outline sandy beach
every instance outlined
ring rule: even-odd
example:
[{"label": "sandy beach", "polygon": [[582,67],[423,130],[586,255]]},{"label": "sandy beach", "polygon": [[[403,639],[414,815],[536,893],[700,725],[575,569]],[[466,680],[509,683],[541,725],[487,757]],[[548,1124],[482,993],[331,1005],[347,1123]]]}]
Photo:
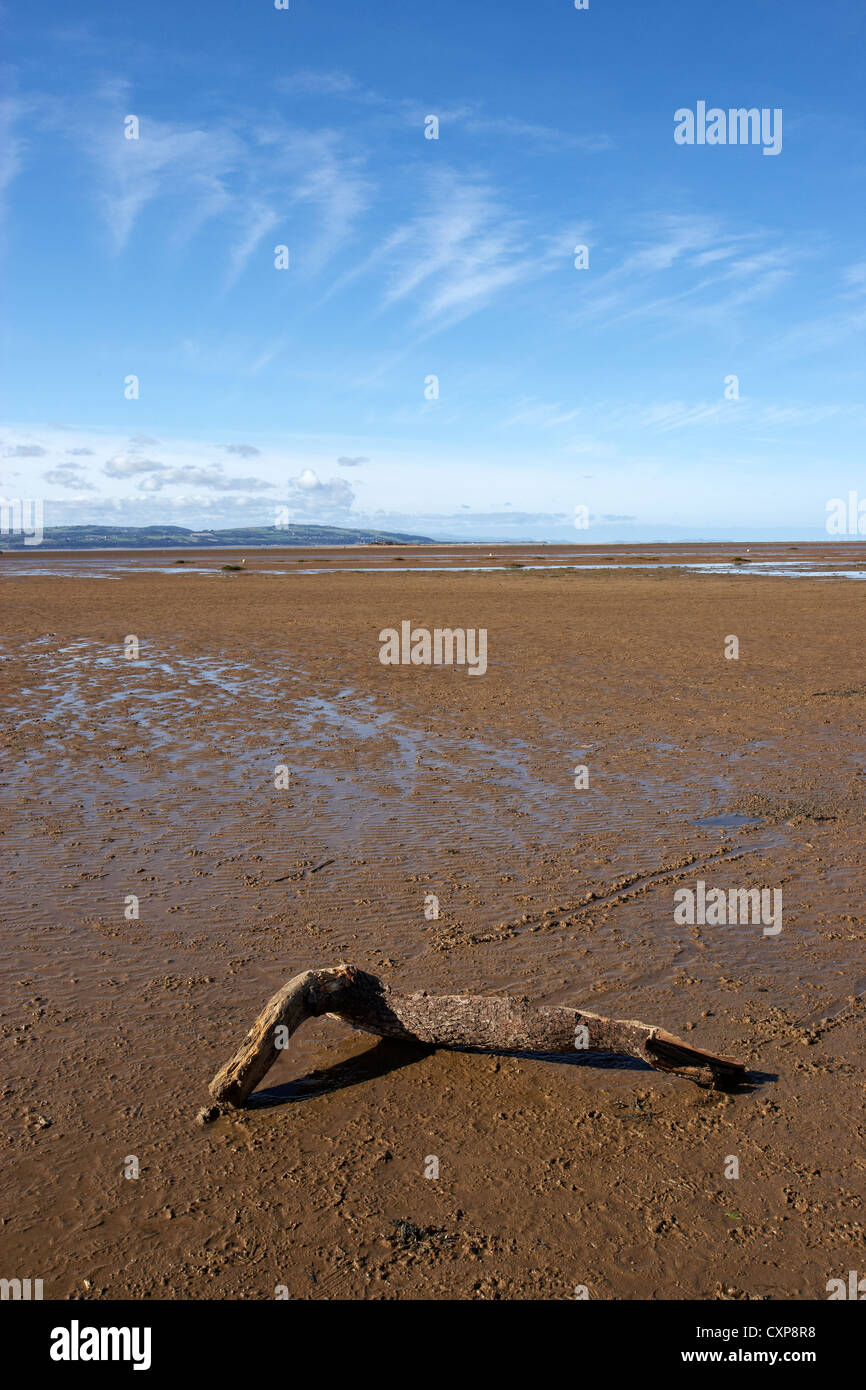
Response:
[{"label": "sandy beach", "polygon": [[[866,571],[862,543],[819,546],[543,547],[441,547],[260,551],[243,557],[214,551],[7,555],[1,560],[3,729],[2,1125],[7,1140],[1,1216],[7,1264],[42,1277],[47,1299],[272,1299],[277,1288],[308,1299],[568,1299],[583,1285],[593,1299],[824,1299],[827,1282],[862,1264],[866,1180],[864,810],[866,591],[857,580],[809,575]],[[251,1108],[198,1126],[209,1083],[271,993],[297,971],[343,960],[379,975],[397,990],[509,994],[647,1021],[747,1063],[752,1083],[738,1094],[716,1094],[618,1057],[489,1055],[405,1048],[321,1018],[300,1029]],[[474,679],[460,666],[383,666],[378,634],[407,620],[415,627],[486,630],[487,672]],[[673,895],[701,881],[712,887],[782,889],[784,921],[775,936],[753,923],[677,923]],[[797,575],[718,572],[735,558]]]}]

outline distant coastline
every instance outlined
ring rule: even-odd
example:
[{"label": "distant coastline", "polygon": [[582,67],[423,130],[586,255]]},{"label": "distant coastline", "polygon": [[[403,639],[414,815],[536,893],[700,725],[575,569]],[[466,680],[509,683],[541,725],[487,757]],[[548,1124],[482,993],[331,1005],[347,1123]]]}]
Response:
[{"label": "distant coastline", "polygon": [[280,547],[322,545],[421,544],[435,543],[428,537],[407,533],[298,524],[284,527],[255,527],[200,531],[174,526],[121,527],[88,525],[64,527],[46,527],[38,545],[22,534],[0,534],[0,552],[11,551],[35,552],[49,550],[209,549]]}]

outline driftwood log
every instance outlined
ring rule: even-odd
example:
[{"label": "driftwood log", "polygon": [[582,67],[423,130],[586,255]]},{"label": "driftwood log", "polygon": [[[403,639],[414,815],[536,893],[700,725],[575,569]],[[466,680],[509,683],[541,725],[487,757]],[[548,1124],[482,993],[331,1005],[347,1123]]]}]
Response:
[{"label": "driftwood log", "polygon": [[287,982],[268,1002],[234,1056],[220,1069],[208,1088],[219,1106],[241,1107],[267,1073],[294,1030],[308,1018],[327,1014],[378,1036],[423,1043],[433,1047],[562,1053],[588,1050],[622,1054],[640,1059],[657,1069],[682,1076],[702,1086],[723,1090],[747,1079],[744,1065],[730,1058],[699,1049],[659,1028],[635,1021],[616,1020],[565,1007],[534,1007],[524,1001],[503,996],[396,995],[379,978],[344,964],[335,968],[306,971]]}]

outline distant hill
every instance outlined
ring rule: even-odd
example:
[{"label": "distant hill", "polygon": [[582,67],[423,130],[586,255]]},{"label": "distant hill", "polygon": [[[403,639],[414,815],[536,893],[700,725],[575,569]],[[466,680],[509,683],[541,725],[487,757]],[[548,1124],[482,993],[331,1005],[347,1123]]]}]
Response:
[{"label": "distant hill", "polygon": [[0,534],[0,551],[17,550],[36,551],[48,549],[181,548],[340,545],[383,543],[403,544],[432,543],[430,538],[411,534],[313,525],[294,524],[284,527],[246,527],[208,531],[195,531],[182,527],[166,525],[135,527],[84,525],[64,527],[46,527],[40,546],[24,544],[26,539],[22,534]]}]

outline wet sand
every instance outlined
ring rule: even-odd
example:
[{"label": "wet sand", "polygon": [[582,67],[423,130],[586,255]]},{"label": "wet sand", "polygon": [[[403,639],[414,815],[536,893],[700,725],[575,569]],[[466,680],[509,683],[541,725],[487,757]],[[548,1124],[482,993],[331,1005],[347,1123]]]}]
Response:
[{"label": "wet sand", "polygon": [[[3,556],[3,757],[2,1122],[7,1141],[2,1205],[4,1265],[44,1281],[46,1298],[273,1298],[277,1285],[300,1298],[570,1298],[581,1284],[597,1299],[824,1298],[827,1281],[863,1266],[866,937],[863,912],[866,598],[858,582],[655,569],[635,558],[715,565],[746,553],[745,546],[613,548],[426,547],[247,553],[246,574],[222,571],[235,552]],[[513,993],[648,1021],[747,1062],[755,1077],[749,1091],[726,1097],[609,1056],[539,1058],[406,1050],[325,1019],[304,1025],[271,1073],[255,1107],[202,1129],[194,1121],[209,1082],[269,995],[293,973],[346,959],[402,989]],[[380,665],[378,632],[407,618],[416,626],[487,628],[489,671]],[[785,924],[775,938],[756,925],[677,925],[672,895],[702,878],[712,887],[782,887]],[[751,547],[749,561],[857,570],[864,547]],[[567,569],[497,569],[537,557]],[[439,897],[440,919],[424,919],[425,894]],[[739,636],[740,660],[724,659],[727,635]],[[139,659],[123,658],[126,636],[139,637]],[[274,788],[276,765],[290,768],[288,789]],[[589,788],[574,788],[575,766],[589,767]],[[137,921],[123,915],[130,894],[141,902]]]},{"label": "wet sand", "polygon": [[128,550],[47,550],[36,547],[0,553],[0,576],[49,575],[95,578],[120,577],[131,572],[176,574],[181,572],[219,575],[225,565],[240,565],[260,573],[396,572],[447,569],[456,571],[521,567],[534,568],[684,567],[702,570],[734,567],[737,572],[856,574],[861,571],[866,577],[866,543],[846,540],[823,543],[700,544],[696,543],[627,545],[581,544],[488,544],[467,546],[432,543],[335,546],[273,546],[250,550],[240,547],[143,548]]}]

